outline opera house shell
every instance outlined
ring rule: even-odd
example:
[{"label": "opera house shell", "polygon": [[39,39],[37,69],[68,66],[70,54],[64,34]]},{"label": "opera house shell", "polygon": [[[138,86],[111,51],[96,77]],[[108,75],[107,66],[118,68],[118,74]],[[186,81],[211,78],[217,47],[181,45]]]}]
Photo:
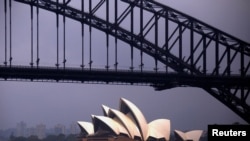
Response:
[{"label": "opera house shell", "polygon": [[[92,122],[79,121],[77,122],[81,130],[81,136],[80,140],[83,141],[101,140],[112,141],[118,140],[121,141],[132,141],[136,140],[141,141],[156,141],[154,140],[169,141],[170,139],[170,126],[171,128],[170,120],[166,119],[157,119],[152,121],[148,123],[146,119],[143,114],[138,107],[127,99],[121,98],[120,101],[120,110],[113,109],[107,106],[102,105],[103,114],[105,114],[101,116],[97,115],[92,115]],[[178,141],[183,141],[187,139],[190,141],[199,141],[202,131],[200,130],[195,130],[190,133],[184,133],[178,130],[175,130],[175,134],[177,137]]]}]

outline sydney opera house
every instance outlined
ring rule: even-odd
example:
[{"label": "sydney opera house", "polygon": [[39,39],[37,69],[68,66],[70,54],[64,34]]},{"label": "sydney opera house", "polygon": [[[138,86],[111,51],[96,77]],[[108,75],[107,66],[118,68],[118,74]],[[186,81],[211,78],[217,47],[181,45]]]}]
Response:
[{"label": "sydney opera house", "polygon": [[[92,141],[96,140],[103,141],[157,141],[155,140],[164,141],[170,141],[170,133],[171,133],[170,129],[171,125],[170,120],[166,119],[157,119],[152,121],[148,123],[146,119],[143,114],[138,107],[127,99],[121,98],[120,101],[120,109],[118,110],[110,108],[102,104],[103,116],[92,115],[92,122],[79,121],[77,122],[81,130],[81,134],[80,141]],[[194,130],[187,132],[183,132],[178,130],[174,130],[175,140],[178,141],[199,141],[203,131],[201,130]]]}]

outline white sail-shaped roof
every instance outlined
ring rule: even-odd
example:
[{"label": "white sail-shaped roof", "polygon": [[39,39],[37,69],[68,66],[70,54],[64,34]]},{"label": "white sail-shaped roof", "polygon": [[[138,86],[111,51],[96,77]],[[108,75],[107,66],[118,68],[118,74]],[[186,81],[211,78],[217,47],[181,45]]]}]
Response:
[{"label": "white sail-shaped roof", "polygon": [[[117,135],[119,135],[121,133],[128,135],[128,133],[126,129],[116,121],[108,117],[104,116],[93,116],[94,131],[96,132],[98,129],[103,128],[100,126],[106,125],[104,126],[109,127],[110,131],[116,134]],[[104,124],[99,124],[99,122],[103,123]]]},{"label": "white sail-shaped roof", "polygon": [[117,117],[122,124],[127,130],[131,138],[134,138],[136,136],[141,138],[140,132],[139,131],[137,127],[133,121],[131,121],[131,119],[126,116],[126,115],[119,111],[114,109],[110,109],[109,112],[108,116],[112,118]]},{"label": "white sail-shaped roof", "polygon": [[118,129],[119,127],[120,134],[126,135],[126,136],[130,137],[130,136],[127,130],[120,121],[117,117],[115,117],[113,118],[114,122],[116,122],[118,125]]},{"label": "white sail-shaped roof", "polygon": [[178,130],[174,130],[175,134],[178,138],[182,139],[182,141],[188,140],[199,141],[199,140],[201,136],[203,131],[201,130],[194,130],[187,132],[184,133],[184,132]]},{"label": "white sail-shaped roof", "polygon": [[[158,139],[163,138],[165,138],[165,140],[170,140],[170,120],[166,119],[159,119],[155,120],[149,123],[148,125],[149,131],[152,131],[148,133],[148,137],[151,136]],[[158,134],[153,133],[155,132]]]},{"label": "white sail-shaped roof", "polygon": [[184,132],[178,130],[174,130],[175,135],[177,139],[177,141],[181,140],[182,141],[188,140],[187,139],[187,138]]},{"label": "white sail-shaped roof", "polygon": [[193,131],[186,132],[187,137],[193,140],[194,141],[199,141],[201,136],[203,132],[202,130],[191,130]]},{"label": "white sail-shaped roof", "polygon": [[143,140],[146,140],[148,129],[147,121],[146,120],[144,116],[137,106],[135,105],[131,102],[123,98],[121,98],[120,103],[120,111],[125,114],[131,113],[134,121],[135,121],[138,128],[141,134]]},{"label": "white sail-shaped roof", "polygon": [[160,133],[154,128],[151,128],[149,125],[148,130],[148,134],[146,139],[147,141],[150,137],[158,140],[159,139],[164,138],[164,135]]},{"label": "white sail-shaped roof", "polygon": [[95,133],[94,132],[94,129],[93,124],[89,122],[79,121],[77,122],[81,129],[81,133],[82,132],[88,135],[91,134]]},{"label": "white sail-shaped roof", "polygon": [[103,112],[104,116],[107,116],[110,108],[108,106],[104,105],[102,105]]},{"label": "white sail-shaped roof", "polygon": [[108,127],[109,127],[110,131],[111,131],[117,135],[119,135],[119,130],[118,126],[111,118],[103,116],[94,116],[96,115],[92,116],[94,127],[94,129],[95,133],[98,129],[102,128],[102,125],[98,123],[100,122]]}]

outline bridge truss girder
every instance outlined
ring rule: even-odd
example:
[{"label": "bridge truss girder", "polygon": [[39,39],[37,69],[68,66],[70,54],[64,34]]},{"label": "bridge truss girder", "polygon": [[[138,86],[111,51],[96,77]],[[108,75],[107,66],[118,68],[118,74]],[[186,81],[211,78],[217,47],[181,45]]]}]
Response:
[{"label": "bridge truss girder", "polygon": [[[241,72],[237,75],[239,80],[243,80],[247,79],[250,66],[249,55],[250,57],[250,44],[245,42],[204,23],[196,19],[171,8],[154,1],[146,0],[122,0],[123,2],[128,4],[126,9],[120,16],[115,12],[116,17],[114,23],[113,23],[108,20],[108,16],[104,19],[95,16],[95,12],[103,6],[108,6],[107,3],[111,0],[101,0],[88,12],[78,10],[69,6],[70,1],[62,3],[46,0],[16,0],[16,1],[28,4],[56,13],[88,25],[127,43],[133,47],[155,58],[155,67],[157,72],[157,63],[158,61],[166,65],[166,73],[168,67],[180,74],[202,77],[209,75],[213,77],[227,77],[228,79],[233,78],[232,70],[232,64],[237,58],[241,63],[238,69]],[[250,91],[250,87],[240,83],[232,87],[233,86],[220,85],[211,87],[209,86],[199,86],[202,88],[224,104],[249,123],[250,123],[250,107],[247,102]],[[132,17],[135,8],[138,8],[140,12],[140,30],[139,34],[134,33],[134,29],[125,29],[120,26],[124,21],[124,19],[130,16]],[[157,36],[159,31],[158,23],[160,18],[165,21],[165,37],[166,39],[164,45],[160,47]],[[189,29],[190,41],[190,54],[186,60],[182,53],[184,48],[183,44],[184,32]],[[213,41],[215,58],[214,67],[212,71],[208,73],[207,68],[208,59],[207,58],[208,49],[210,47]],[[143,22],[143,13],[146,11],[151,13],[152,17],[147,22]],[[149,32],[154,32],[155,36],[155,40],[153,43],[145,38]],[[169,88],[169,84],[157,84],[153,86],[160,90]],[[176,28],[171,32],[168,26],[170,22],[176,24]],[[177,45],[179,51],[178,55],[174,55],[172,51]],[[194,42],[195,34],[201,36],[198,42]],[[222,60],[226,60],[226,65],[221,69],[220,67],[224,65]],[[223,47],[225,47],[221,54],[219,50]],[[131,17],[131,23],[133,26],[134,22]],[[200,67],[198,66],[198,62],[202,62]],[[196,50],[201,47],[200,53]],[[117,5],[113,8],[117,9]],[[140,66],[144,66],[142,62]],[[118,1],[114,0],[116,4]]]}]

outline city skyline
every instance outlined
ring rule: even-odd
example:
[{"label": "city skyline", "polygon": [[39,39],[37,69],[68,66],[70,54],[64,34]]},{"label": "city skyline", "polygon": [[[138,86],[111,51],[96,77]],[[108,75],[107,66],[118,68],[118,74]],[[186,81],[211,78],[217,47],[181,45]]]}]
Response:
[{"label": "city skyline", "polygon": [[41,138],[45,138],[48,135],[56,135],[63,134],[67,135],[72,134],[78,134],[80,133],[80,129],[77,123],[74,122],[70,123],[67,125],[60,123],[55,123],[57,124],[50,126],[45,125],[47,124],[41,123],[40,123],[32,125],[28,125],[27,122],[23,121],[19,121],[21,122],[17,122],[15,127],[11,127],[6,129],[1,129],[2,131],[7,130],[14,130],[14,136],[20,137],[18,136],[27,137],[28,137],[32,135],[37,135],[41,140]]},{"label": "city skyline", "polygon": [[[73,125],[77,125],[77,122],[73,121],[68,123],[58,123],[60,122],[53,124],[55,125],[49,125],[49,126],[42,122],[38,122],[34,124],[29,124],[29,122],[24,120],[20,120],[22,121],[17,121],[15,126],[11,127],[8,128],[15,128],[20,124],[26,124],[24,125],[28,128],[32,128],[35,127],[39,125],[45,125],[46,127],[46,128],[50,129],[48,128],[53,128],[57,126],[58,125],[62,125],[66,127],[64,128],[69,128]],[[3,128],[2,130],[4,130]]]}]

